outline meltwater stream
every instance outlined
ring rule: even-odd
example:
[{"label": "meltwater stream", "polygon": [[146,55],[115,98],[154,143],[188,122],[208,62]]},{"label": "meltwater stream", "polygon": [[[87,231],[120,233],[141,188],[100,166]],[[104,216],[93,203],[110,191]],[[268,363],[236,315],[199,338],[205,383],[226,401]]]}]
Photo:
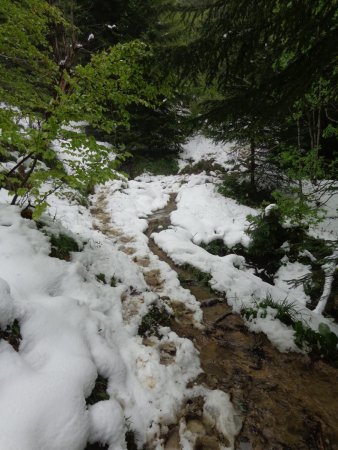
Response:
[{"label": "meltwater stream", "polygon": [[[213,389],[222,390],[230,394],[233,404],[242,417],[243,425],[235,444],[235,449],[246,450],[338,450],[338,374],[337,370],[320,361],[311,361],[308,356],[294,353],[280,353],[268,340],[264,334],[256,334],[248,331],[240,315],[232,313],[230,308],[221,294],[213,292],[210,287],[197,280],[193,269],[177,266],[155,243],[151,237],[152,232],[158,232],[170,226],[170,213],[176,209],[175,195],[171,195],[170,200],[165,208],[147,218],[149,225],[146,233],[149,238],[149,249],[176,271],[183,287],[189,289],[200,303],[204,313],[204,331],[199,330],[181,320],[173,323],[171,328],[179,335],[192,340],[200,353],[201,365],[204,371],[198,381]],[[173,435],[166,447],[167,450],[175,450],[177,439]],[[212,442],[199,445],[198,450],[213,450]]]}]

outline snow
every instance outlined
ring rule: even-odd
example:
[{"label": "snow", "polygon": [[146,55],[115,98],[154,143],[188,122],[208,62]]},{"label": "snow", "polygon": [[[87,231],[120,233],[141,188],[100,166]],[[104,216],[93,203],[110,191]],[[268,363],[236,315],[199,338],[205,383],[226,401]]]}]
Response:
[{"label": "snow", "polygon": [[290,263],[286,257],[283,265],[279,269],[276,274],[274,278],[274,282],[275,286],[285,290],[285,292],[292,289],[292,295],[297,298],[297,302],[302,306],[306,307],[306,303],[310,301],[310,297],[304,293],[304,286],[303,282],[298,285],[292,285],[292,282],[300,279],[307,275],[311,276],[311,267],[298,262]]},{"label": "snow", "polygon": [[197,244],[203,242],[208,243],[213,240],[221,238],[228,247],[232,247],[239,243],[247,247],[249,240],[248,235],[244,233],[249,224],[246,218],[248,214],[258,214],[254,209],[240,205],[235,201],[231,199],[227,199],[217,193],[217,187],[212,183],[205,183],[203,179],[200,184],[193,185],[189,183],[182,187],[177,198],[177,210],[172,213],[171,217],[171,221],[173,225],[190,231],[192,235],[192,241]]},{"label": "snow", "polygon": [[[49,257],[50,245],[46,236],[36,229],[32,222],[21,218],[16,207],[0,206],[0,252],[1,294],[1,327],[15,318],[19,319],[22,337],[18,354],[3,340],[0,347],[0,448],[31,450],[38,448],[59,449],[83,449],[88,439],[92,442],[96,439],[109,444],[111,449],[125,448],[124,438],[126,416],[130,420],[141,445],[147,441],[159,438],[160,424],[173,421],[187,392],[186,384],[200,372],[198,356],[191,342],[180,338],[168,330],[163,330],[163,340],[172,342],[176,349],[175,363],[167,366],[160,364],[160,338],[154,347],[145,347],[136,332],[144,310],[131,320],[124,321],[121,295],[128,290],[131,282],[140,293],[144,308],[159,297],[148,291],[141,270],[123,253],[118,251],[110,241],[92,229],[92,219],[88,211],[55,198],[55,208],[65,224],[71,225],[72,233],[80,232],[89,242],[83,246],[83,251],[73,255],[72,260],[68,262]],[[85,399],[93,389],[97,372],[108,378],[108,389],[110,400],[87,409]],[[95,277],[96,271],[106,271],[106,277],[116,275],[121,281],[116,288],[98,282]],[[61,228],[58,223],[54,230],[57,234]],[[54,226],[51,220],[47,228]],[[81,220],[73,220],[77,215]]]},{"label": "snow", "polygon": [[278,209],[277,205],[275,204],[271,204],[266,207],[265,208],[264,212],[264,216],[266,216],[266,217],[270,215],[272,211]]},{"label": "snow", "polygon": [[221,143],[215,144],[211,139],[198,135],[189,140],[189,141],[183,148],[178,161],[180,171],[191,162],[194,164],[202,160],[211,160],[215,163],[222,166],[226,169],[230,169],[237,160],[237,151],[234,147],[234,143]]},{"label": "snow", "polygon": [[7,325],[14,321],[14,309],[13,300],[10,294],[10,289],[8,284],[0,277],[0,329],[5,329]]},{"label": "snow", "polygon": [[232,404],[230,400],[230,396],[224,392],[219,390],[215,390],[207,393],[205,400],[203,414],[205,418],[210,424],[216,428],[218,432],[224,435],[229,441],[232,449],[234,443],[234,438],[241,428],[241,424],[235,420],[235,412]]},{"label": "snow", "polygon": [[[218,178],[201,173],[193,175],[155,176],[145,174],[133,180],[118,179],[97,187],[91,199],[92,210],[54,194],[49,197],[50,206],[43,217],[44,227],[38,231],[34,222],[21,218],[18,207],[8,205],[11,199],[6,190],[0,189],[0,328],[4,329],[15,320],[19,321],[22,338],[18,352],[5,340],[0,340],[0,448],[18,450],[83,450],[88,442],[108,445],[110,450],[126,450],[125,433],[129,428],[134,431],[139,447],[149,443],[158,450],[163,450],[163,435],[168,426],[177,422],[182,405],[189,397],[204,396],[203,419],[225,436],[232,448],[241,424],[226,392],[191,384],[201,372],[198,352],[190,340],[181,338],[168,327],[160,327],[158,336],[143,339],[138,334],[139,325],[152,304],[163,305],[170,313],[178,303],[185,310],[192,326],[203,328],[201,308],[194,296],[180,285],[176,272],[149,250],[149,238],[144,234],[149,225],[149,216],[162,210],[176,193],[177,209],[171,213],[169,227],[152,233],[151,238],[179,265],[188,264],[211,275],[210,285],[216,291],[225,293],[228,304],[238,313],[244,307],[253,307],[255,300],[271,296],[276,302],[291,301],[314,330],[323,322],[338,334],[338,326],[322,315],[333,274],[335,258],[328,262],[326,283],[321,301],[315,311],[309,311],[303,285],[291,286],[288,281],[310,275],[310,267],[287,259],[276,274],[273,286],[265,283],[248,268],[244,257],[234,253],[220,258],[209,253],[199,245],[219,238],[231,249],[238,243],[245,247],[249,244],[247,215],[259,213],[221,195],[217,190]],[[229,169],[236,159],[232,145],[215,145],[208,139],[196,137],[187,144],[181,156],[180,167],[206,157]],[[261,315],[246,323],[251,331],[265,333],[274,345],[282,351],[299,351],[294,343],[294,330],[276,319],[276,309],[267,308],[265,318]],[[72,253],[69,262],[49,257],[51,246],[47,234],[62,234],[72,237],[78,244],[81,251]],[[109,398],[88,407],[86,400],[92,391],[98,374],[107,379]],[[181,418],[179,432],[182,449],[192,450],[196,439]],[[328,218],[324,228],[318,227],[311,232],[336,239],[335,219]],[[162,363],[163,349],[167,347],[176,349],[167,364]],[[330,216],[336,208],[336,198],[331,198],[327,206]],[[155,285],[150,287],[149,278],[152,274],[157,276]],[[69,131],[75,131],[82,124],[69,124]],[[56,152],[62,153],[61,142],[55,142]],[[73,162],[85,163],[80,157],[81,149]],[[105,283],[96,277],[104,273]]]}]

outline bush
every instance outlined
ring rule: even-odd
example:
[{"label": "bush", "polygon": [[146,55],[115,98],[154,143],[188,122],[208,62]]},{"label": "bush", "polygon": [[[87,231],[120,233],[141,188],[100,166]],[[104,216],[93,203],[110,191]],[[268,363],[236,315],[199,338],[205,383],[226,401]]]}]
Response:
[{"label": "bush", "polygon": [[177,174],[179,169],[177,160],[176,155],[168,156],[162,156],[150,155],[146,156],[140,155],[136,155],[124,162],[121,167],[120,167],[122,171],[126,172],[132,179],[146,172],[150,173],[153,175],[170,175]]},{"label": "bush", "polygon": [[329,326],[321,322],[317,332],[307,326],[301,321],[296,321],[293,325],[295,332],[295,343],[300,348],[310,352],[313,357],[317,358],[321,358],[338,366],[338,349],[337,351],[338,338],[336,334],[330,331]]},{"label": "bush", "polygon": [[242,174],[237,172],[232,172],[225,175],[223,180],[223,184],[218,188],[219,192],[226,197],[232,198],[236,200],[240,203],[252,207],[256,207],[260,206],[263,201],[272,202],[271,190],[261,188],[259,189],[253,190],[249,180]]},{"label": "bush", "polygon": [[285,255],[285,251],[280,247],[287,239],[287,232],[282,226],[280,222],[280,217],[278,209],[271,209],[268,215],[264,213],[257,216],[247,216],[251,224],[246,233],[252,238],[246,253],[253,263],[261,268],[264,268],[268,276],[274,277],[273,276],[281,265],[281,258]]},{"label": "bush", "polygon": [[268,313],[267,309],[268,307],[276,310],[276,318],[286,325],[291,327],[295,330],[294,341],[299,348],[308,352],[314,358],[320,358],[334,365],[338,365],[338,352],[337,348],[338,342],[338,336],[330,330],[330,328],[325,323],[319,323],[318,332],[309,327],[300,317],[300,311],[296,308],[294,303],[287,302],[287,299],[279,303],[273,300],[271,296],[267,295],[266,299],[260,300],[254,299],[254,303],[252,307],[246,308],[242,308],[241,313],[248,321],[258,318],[266,318]]},{"label": "bush", "polygon": [[214,255],[220,256],[224,256],[228,254],[229,253],[229,249],[226,245],[222,239],[216,239],[206,244],[201,242],[200,247],[201,247],[210,253]]}]

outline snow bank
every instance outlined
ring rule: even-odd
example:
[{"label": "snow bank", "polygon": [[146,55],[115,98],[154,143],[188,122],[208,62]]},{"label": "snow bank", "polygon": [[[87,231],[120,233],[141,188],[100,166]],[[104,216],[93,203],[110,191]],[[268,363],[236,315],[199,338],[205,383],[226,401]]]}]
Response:
[{"label": "snow bank", "polygon": [[[51,209],[75,234],[81,232],[87,241],[81,252],[73,254],[70,263],[49,257],[50,247],[48,238],[36,229],[33,222],[21,218],[16,207],[0,205],[0,296],[1,328],[15,318],[19,320],[22,338],[18,353],[5,341],[0,342],[0,448],[23,450],[42,448],[52,450],[82,450],[88,441],[107,443],[110,449],[126,449],[125,437],[127,417],[140,445],[150,441],[160,443],[161,425],[172,423],[187,393],[186,384],[200,373],[198,355],[191,342],[180,338],[168,330],[163,330],[162,340],[158,338],[153,347],[144,346],[136,331],[148,304],[158,300],[158,295],[148,290],[141,270],[127,256],[114,247],[113,242],[92,228],[92,219],[87,209],[54,198]],[[98,373],[108,379],[108,392],[111,399],[87,408],[85,400],[91,393]],[[130,291],[131,286],[138,294],[135,298],[142,306],[133,317],[124,317],[121,297]],[[162,341],[169,342],[177,348],[173,364],[163,365],[160,358]],[[114,276],[118,279],[116,288],[98,281],[96,275],[104,272],[107,278]],[[59,233],[62,227],[54,222],[54,232]],[[48,229],[53,232],[53,221],[48,221]]]},{"label": "snow bank", "polygon": [[210,139],[200,135],[194,137],[183,147],[183,151],[180,153],[178,162],[180,171],[190,163],[196,164],[198,162],[202,160],[211,160],[215,163],[227,168],[232,168],[237,159],[237,152],[234,147],[234,143],[222,143],[216,144]]},{"label": "snow bank", "polygon": [[202,242],[207,243],[216,239],[222,239],[229,248],[239,243],[246,247],[249,242],[249,237],[245,234],[245,230],[248,226],[247,215],[256,213],[255,209],[240,205],[234,200],[225,198],[217,193],[217,188],[213,183],[201,183],[203,184],[193,185],[189,183],[182,187],[177,198],[177,210],[171,214],[171,221],[173,225],[190,231],[193,237],[192,239],[194,243],[199,244]]}]

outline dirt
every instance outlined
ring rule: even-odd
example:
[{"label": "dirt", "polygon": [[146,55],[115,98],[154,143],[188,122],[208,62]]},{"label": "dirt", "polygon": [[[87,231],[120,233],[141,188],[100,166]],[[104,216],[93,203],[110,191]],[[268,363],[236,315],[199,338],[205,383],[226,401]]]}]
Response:
[{"label": "dirt", "polygon": [[[192,313],[181,304],[168,298],[175,314],[171,327],[179,335],[193,341],[200,354],[201,365],[204,372],[194,382],[229,393],[236,410],[242,418],[242,426],[235,443],[235,450],[338,450],[338,370],[320,361],[311,361],[308,356],[294,353],[283,354],[273,347],[265,335],[249,332],[240,316],[233,313],[224,296],[213,291],[201,281],[197,281],[194,273],[190,269],[176,266],[164,252],[149,238],[150,250],[162,260],[168,263],[177,273],[183,287],[189,289],[200,303],[204,313],[204,331],[194,327]],[[203,420],[203,399],[188,400],[182,407],[180,419],[184,421],[187,429],[196,436],[194,450],[216,450],[228,444]],[[106,201],[103,192],[92,212],[97,221],[94,226],[120,244],[120,249],[128,254],[133,255],[133,238],[125,235],[122,230],[115,230],[109,225],[110,215],[105,211]],[[175,196],[172,195],[167,206],[150,217],[146,235],[150,237],[152,232],[162,230],[170,225],[170,213],[176,209]],[[149,270],[149,259],[130,256],[142,269],[149,287],[160,294],[163,281],[158,270]],[[179,425],[173,423],[165,437],[164,450],[181,450],[179,439]],[[163,346],[161,350],[161,363],[169,366],[174,361],[175,347]],[[128,310],[128,298],[124,298],[127,315],[134,313]],[[94,445],[86,448],[93,449],[100,447]]]},{"label": "dirt", "polygon": [[[338,371],[321,361],[311,361],[308,356],[295,353],[280,353],[268,340],[265,335],[249,332],[240,316],[233,313],[223,297],[214,292],[208,287],[194,280],[194,276],[189,270],[176,266],[164,252],[150,238],[149,245],[152,252],[171,266],[178,274],[183,286],[189,289],[203,307],[205,331],[201,331],[192,326],[190,320],[182,321],[182,311],[178,311],[179,320],[173,322],[172,327],[177,334],[192,340],[200,353],[201,364],[204,371],[197,381],[213,389],[219,389],[229,393],[236,410],[241,414],[243,425],[236,439],[235,448],[242,450],[338,450]],[[173,195],[167,207],[149,218],[148,237],[153,232],[167,227],[170,223],[169,215],[175,208],[175,199]],[[196,442],[196,449],[212,450],[218,445],[212,437],[203,435]],[[172,430],[167,442],[171,450],[180,449],[177,438],[177,431]]]}]

